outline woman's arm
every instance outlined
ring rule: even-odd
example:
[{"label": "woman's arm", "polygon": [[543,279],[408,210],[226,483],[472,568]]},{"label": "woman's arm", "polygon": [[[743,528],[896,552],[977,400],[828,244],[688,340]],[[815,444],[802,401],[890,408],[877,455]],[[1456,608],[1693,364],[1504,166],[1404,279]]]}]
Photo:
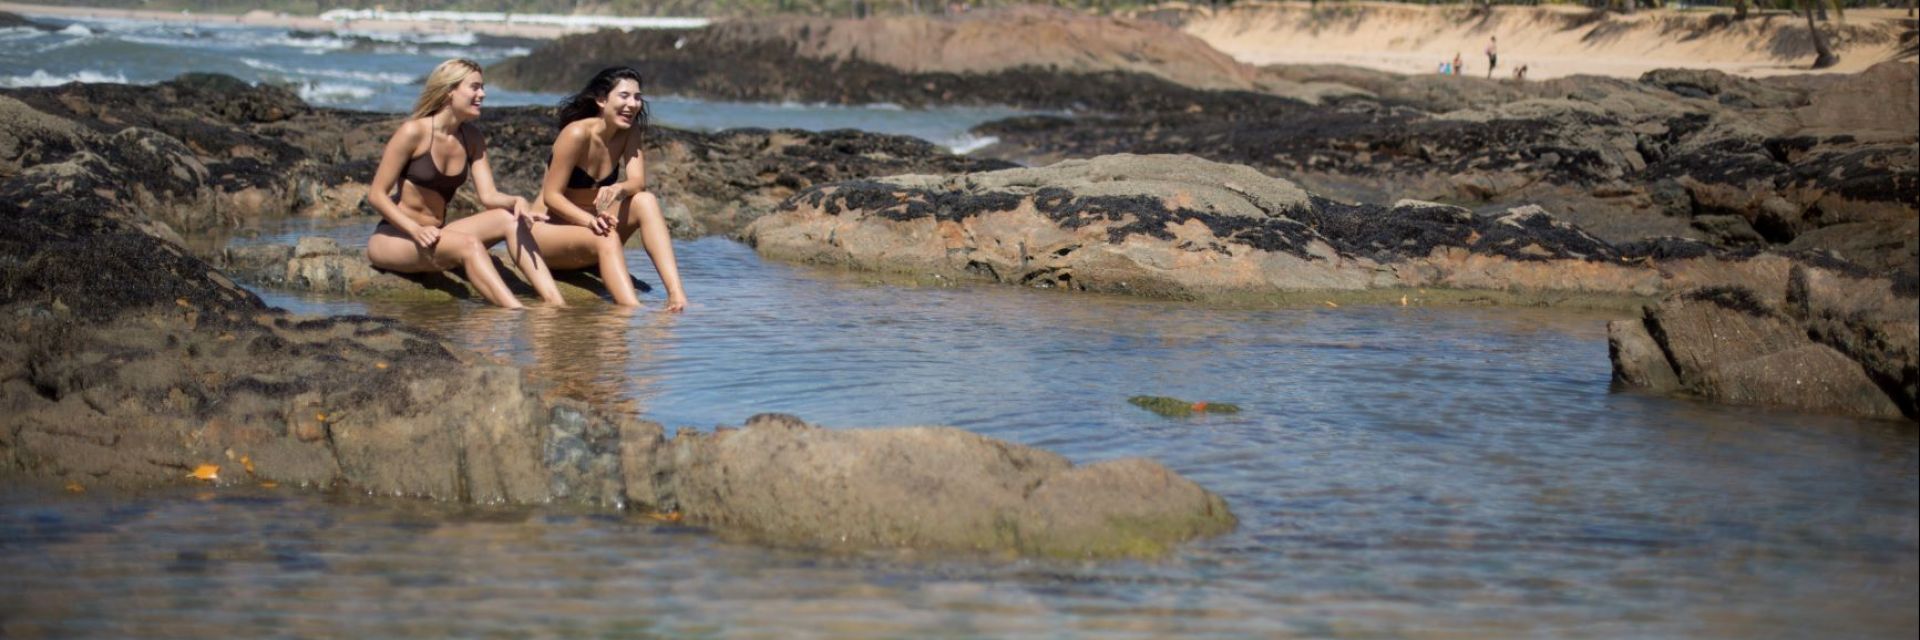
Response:
[{"label": "woman's arm", "polygon": [[412,237],[417,244],[423,248],[433,245],[438,240],[439,228],[421,225],[405,214],[391,197],[414,148],[418,147],[426,132],[426,127],[418,122],[410,121],[403,124],[390,139],[382,154],[381,160],[372,179],[366,199],[385,221]]},{"label": "woman's arm", "polygon": [[571,172],[588,152],[589,146],[588,134],[583,127],[569,126],[560,133],[553,145],[551,159],[542,183],[541,197],[551,214],[566,222],[592,229],[597,234],[603,234],[612,229],[611,225],[605,225],[601,216],[583,209],[566,198],[564,192]]},{"label": "woman's arm", "polygon": [[474,155],[469,167],[477,193],[477,200],[483,207],[505,209],[511,212],[515,217],[539,221],[545,218],[544,210],[536,215],[526,198],[507,194],[498,191],[488,160],[485,134],[475,126],[473,134],[475,142],[470,148]]},{"label": "woman's arm", "polygon": [[640,142],[640,132],[630,131],[623,147],[624,156],[616,156],[616,165],[624,163],[625,179],[607,187],[602,187],[596,195],[595,203],[597,208],[603,211],[612,209],[616,203],[626,198],[647,190],[644,159]]}]

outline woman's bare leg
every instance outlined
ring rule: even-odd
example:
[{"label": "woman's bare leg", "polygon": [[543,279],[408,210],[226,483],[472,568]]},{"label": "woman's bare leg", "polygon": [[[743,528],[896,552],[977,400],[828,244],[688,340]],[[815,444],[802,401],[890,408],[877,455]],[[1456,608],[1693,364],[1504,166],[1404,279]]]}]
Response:
[{"label": "woman's bare leg", "polygon": [[566,306],[545,259],[539,252],[539,246],[532,236],[529,227],[505,209],[493,209],[466,217],[447,225],[446,229],[468,233],[479,238],[484,247],[505,240],[510,257],[543,301],[556,306]]},{"label": "woman's bare leg", "polygon": [[367,255],[373,266],[386,270],[404,273],[440,272],[456,267],[463,268],[468,279],[488,302],[504,308],[515,309],[524,307],[507,288],[495,270],[484,246],[477,236],[448,228],[442,230],[439,240],[429,249],[422,250],[410,237],[390,227],[382,227],[369,239]]},{"label": "woman's bare leg", "polygon": [[623,208],[618,227],[618,233],[623,242],[638,230],[643,245],[654,265],[668,294],[668,310],[677,311],[684,309],[686,298],[677,269],[677,263],[669,230],[657,198],[651,192],[642,192],[630,198]]},{"label": "woman's bare leg", "polygon": [[536,223],[531,231],[551,269],[576,269],[597,265],[604,283],[616,304],[624,306],[637,306],[639,302],[626,265],[623,246],[619,234],[598,235],[584,227],[566,224]]}]

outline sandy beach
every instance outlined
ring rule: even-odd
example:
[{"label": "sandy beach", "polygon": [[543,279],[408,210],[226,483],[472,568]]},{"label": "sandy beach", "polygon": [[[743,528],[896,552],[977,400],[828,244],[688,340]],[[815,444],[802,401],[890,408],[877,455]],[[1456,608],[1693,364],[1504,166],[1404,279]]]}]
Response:
[{"label": "sandy beach", "polygon": [[[1750,77],[1812,72],[1813,51],[1804,17],[1780,12],[1754,13],[1745,21],[1733,21],[1731,12],[1716,10],[1644,10],[1629,14],[1596,13],[1581,6],[1497,7],[1484,14],[1462,5],[1428,6],[1387,3],[1355,3],[1315,7],[1305,2],[1242,3],[1214,10],[1173,6],[1140,14],[1173,22],[1223,52],[1249,64],[1344,64],[1405,74],[1436,73],[1441,62],[1460,56],[1467,74],[1485,77],[1489,37],[1498,37],[1498,77],[1509,77],[1517,65],[1529,66],[1528,78],[1540,79],[1583,74],[1633,78],[1657,68],[1707,68]],[[1904,9],[1848,9],[1843,20],[1833,21],[1833,46],[1842,58],[1839,65],[1818,72],[1858,72],[1893,55],[1906,13]]]}]

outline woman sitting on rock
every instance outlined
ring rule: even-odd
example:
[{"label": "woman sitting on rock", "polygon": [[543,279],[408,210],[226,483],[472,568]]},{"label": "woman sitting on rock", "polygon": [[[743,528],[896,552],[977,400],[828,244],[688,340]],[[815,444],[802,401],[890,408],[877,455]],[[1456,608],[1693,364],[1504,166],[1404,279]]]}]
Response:
[{"label": "woman sitting on rock", "polygon": [[602,69],[579,92],[560,103],[557,136],[540,194],[551,216],[547,222],[534,225],[534,233],[549,263],[558,270],[596,266],[615,302],[624,306],[639,305],[624,256],[624,243],[637,231],[667,291],[667,311],[681,312],[687,305],[666,223],[657,198],[647,191],[644,160],[641,150],[648,111],[641,93],[641,75],[629,67]]},{"label": "woman sitting on rock", "polygon": [[[370,186],[368,201],[383,218],[368,242],[367,256],[374,267],[393,272],[419,273],[461,268],[474,287],[489,303],[508,308],[522,307],[495,268],[487,247],[504,240],[516,265],[543,299],[558,306],[564,303],[530,231],[536,216],[526,198],[504,194],[497,190],[487,157],[485,136],[469,122],[478,118],[485,93],[481,67],[471,60],[455,59],[441,63],[429,75],[411,115],[389,139]],[[490,209],[446,224],[446,206],[471,175],[481,205]]]}]

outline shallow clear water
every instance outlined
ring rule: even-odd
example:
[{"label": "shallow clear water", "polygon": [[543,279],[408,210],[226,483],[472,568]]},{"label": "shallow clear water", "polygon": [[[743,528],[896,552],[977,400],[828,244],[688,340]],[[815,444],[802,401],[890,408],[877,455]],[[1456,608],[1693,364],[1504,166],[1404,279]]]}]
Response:
[{"label": "shallow clear water", "polygon": [[[75,81],[148,84],[169,80],[186,71],[226,73],[250,82],[288,83],[309,103],[324,106],[390,112],[410,110],[419,90],[419,80],[439,62],[450,57],[468,57],[484,65],[526,53],[536,42],[460,34],[305,33],[276,28],[189,24],[131,20],[71,20],[38,17],[36,21],[65,27],[64,31],[48,33],[25,29],[0,29],[0,87],[49,86]],[[977,124],[1027,112],[1012,109],[961,107],[907,110],[892,105],[845,106],[716,102],[669,96],[650,97],[652,113],[658,123],[689,129],[710,130],[738,127],[795,128],[815,131],[846,128],[916,136],[963,152],[991,142],[966,133]],[[562,97],[558,94],[512,91],[495,87],[488,90],[488,106],[552,105]]]},{"label": "shallow clear water", "polygon": [[[362,304],[270,293],[270,302],[307,312],[387,314],[436,330],[455,342],[523,364],[577,396],[680,428],[734,424],[759,411],[786,411],[832,427],[947,423],[1086,461],[1151,456],[1224,496],[1242,525],[1157,562],[1084,563],[892,554],[832,556],[763,549],[648,520],[550,510],[494,511],[266,489],[67,495],[32,486],[0,493],[0,631],[157,635],[459,635],[544,633],[726,637],[1170,637],[1913,637],[1915,630],[1920,448],[1912,425],[1713,405],[1610,390],[1603,314],[1552,310],[1447,308],[1222,308],[993,286],[913,287],[760,260],[748,247],[716,237],[677,245],[693,306],[682,316],[661,315],[657,288],[635,314],[590,304],[563,311],[500,312],[472,302],[417,305]],[[1241,403],[1243,414],[1170,421],[1125,403],[1141,393]],[[359,243],[369,224],[276,230],[242,242],[276,241],[316,232]],[[628,254],[641,278],[657,283],[642,250]]]}]

